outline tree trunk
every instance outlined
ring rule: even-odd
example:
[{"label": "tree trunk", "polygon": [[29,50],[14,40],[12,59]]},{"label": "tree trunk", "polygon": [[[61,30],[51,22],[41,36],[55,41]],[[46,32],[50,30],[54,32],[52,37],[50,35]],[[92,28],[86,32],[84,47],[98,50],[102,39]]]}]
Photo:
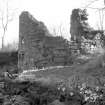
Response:
[{"label": "tree trunk", "polygon": [[4,38],[2,38],[2,50],[4,47]]},{"label": "tree trunk", "polygon": [[2,50],[4,47],[4,39],[5,33],[4,31],[2,38]]}]

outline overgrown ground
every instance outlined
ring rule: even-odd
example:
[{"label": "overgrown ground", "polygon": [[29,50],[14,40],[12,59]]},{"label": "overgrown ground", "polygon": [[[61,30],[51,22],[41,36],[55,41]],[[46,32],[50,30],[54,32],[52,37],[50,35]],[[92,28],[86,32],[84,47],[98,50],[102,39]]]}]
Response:
[{"label": "overgrown ground", "polygon": [[[34,77],[38,79],[36,80],[45,81],[46,81],[52,84],[52,83],[56,81],[57,82],[61,81],[61,80],[65,82],[65,83],[69,83],[67,81],[73,82],[71,83],[74,84],[78,83],[82,83],[86,82],[89,85],[94,86],[94,87],[98,85],[99,86],[103,86],[105,81],[105,77],[104,79],[105,73],[105,63],[104,65],[105,59],[104,60],[105,56],[105,55],[102,54],[100,55],[101,54],[90,57],[87,61],[85,60],[85,63],[83,62],[79,64],[75,63],[74,65],[70,66],[61,67],[59,66],[55,68],[48,68],[45,70],[40,70],[35,72],[35,71],[28,72],[24,72],[20,75],[23,75],[23,77],[26,75],[36,76]],[[86,58],[84,58],[80,59],[83,60]]]},{"label": "overgrown ground", "polygon": [[1,105],[104,105],[105,103],[105,98],[104,100],[105,94],[105,77],[104,79],[105,73],[105,68],[104,61],[105,55],[103,54],[98,54],[94,55],[92,55],[86,59],[87,58],[82,56],[77,60],[76,60],[74,64],[72,66],[68,66],[62,67],[64,66],[60,66],[53,68],[46,68],[46,70],[40,70],[36,71],[32,70],[30,72],[28,71],[23,71],[25,72],[19,74],[19,76],[14,79],[9,77],[5,75],[7,77],[2,77],[0,81],[0,101]]}]

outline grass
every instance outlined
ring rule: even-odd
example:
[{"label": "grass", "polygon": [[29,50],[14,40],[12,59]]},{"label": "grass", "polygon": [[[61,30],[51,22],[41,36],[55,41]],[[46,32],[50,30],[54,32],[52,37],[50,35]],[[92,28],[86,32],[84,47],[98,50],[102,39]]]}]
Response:
[{"label": "grass", "polygon": [[87,62],[83,64],[84,63],[80,64],[73,64],[75,65],[59,68],[54,68],[48,69],[48,68],[45,70],[34,71],[30,72],[31,73],[29,74],[29,72],[25,73],[29,75],[36,75],[35,76],[34,80],[36,80],[46,84],[55,84],[62,81],[66,84],[69,84],[70,86],[70,81],[72,85],[73,84],[85,82],[89,85],[92,85],[90,86],[95,87],[97,85],[104,85],[105,83],[105,78],[104,80],[105,72],[104,70],[105,68],[102,64],[102,63],[104,60],[104,55],[97,55],[92,57],[87,61]]}]

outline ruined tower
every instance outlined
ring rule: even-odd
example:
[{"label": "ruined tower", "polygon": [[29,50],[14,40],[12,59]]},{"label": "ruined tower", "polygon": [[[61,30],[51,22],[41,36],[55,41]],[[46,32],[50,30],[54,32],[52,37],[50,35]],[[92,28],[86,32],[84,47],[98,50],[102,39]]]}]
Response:
[{"label": "ruined tower", "polygon": [[46,28],[42,22],[38,22],[34,17],[27,12],[25,11],[26,12],[22,12],[19,18],[19,52],[18,57],[19,61],[18,66],[19,64],[19,68],[24,69],[29,69],[31,67],[35,66],[34,63],[34,59],[36,59],[36,60],[40,58],[41,56],[39,51],[38,48],[39,48],[40,50],[43,45],[43,39],[45,35],[47,36],[49,34]]},{"label": "ruined tower", "polygon": [[47,66],[58,65],[66,64],[67,62],[66,63],[65,59],[67,60],[69,53],[68,47],[69,48],[67,43],[63,38],[59,37],[55,37],[51,36],[51,35],[44,24],[44,23],[37,20],[31,15],[30,16],[29,12],[24,11],[26,12],[22,12],[19,18],[19,44],[18,61],[18,65],[19,69],[23,70],[28,69],[26,70],[32,69],[38,67],[38,68]]}]

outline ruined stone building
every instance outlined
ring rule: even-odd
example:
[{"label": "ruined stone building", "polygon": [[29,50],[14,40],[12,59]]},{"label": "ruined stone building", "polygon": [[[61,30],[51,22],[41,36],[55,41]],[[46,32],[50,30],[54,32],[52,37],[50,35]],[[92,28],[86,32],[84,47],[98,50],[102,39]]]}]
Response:
[{"label": "ruined stone building", "polygon": [[49,32],[43,22],[41,22],[35,19],[30,13],[25,11],[26,12],[22,12],[19,18],[19,44],[18,61],[18,65],[19,69],[26,70],[24,69],[40,68],[48,66],[65,65],[69,65],[71,62],[70,56],[70,52],[69,45],[66,40],[61,37],[53,37]]},{"label": "ruined stone building", "polygon": [[82,9],[84,10],[77,8],[79,9],[73,9],[72,12],[70,20],[70,25],[71,23],[70,28],[71,39],[74,43],[73,44],[77,43],[78,51],[79,49],[80,53],[82,53],[85,46],[86,47],[88,44],[91,48],[91,44],[92,46],[94,45],[94,41],[98,34],[99,35],[100,33],[100,38],[104,36],[103,31],[104,30],[96,30],[91,27],[88,22],[88,15],[86,9]]}]

